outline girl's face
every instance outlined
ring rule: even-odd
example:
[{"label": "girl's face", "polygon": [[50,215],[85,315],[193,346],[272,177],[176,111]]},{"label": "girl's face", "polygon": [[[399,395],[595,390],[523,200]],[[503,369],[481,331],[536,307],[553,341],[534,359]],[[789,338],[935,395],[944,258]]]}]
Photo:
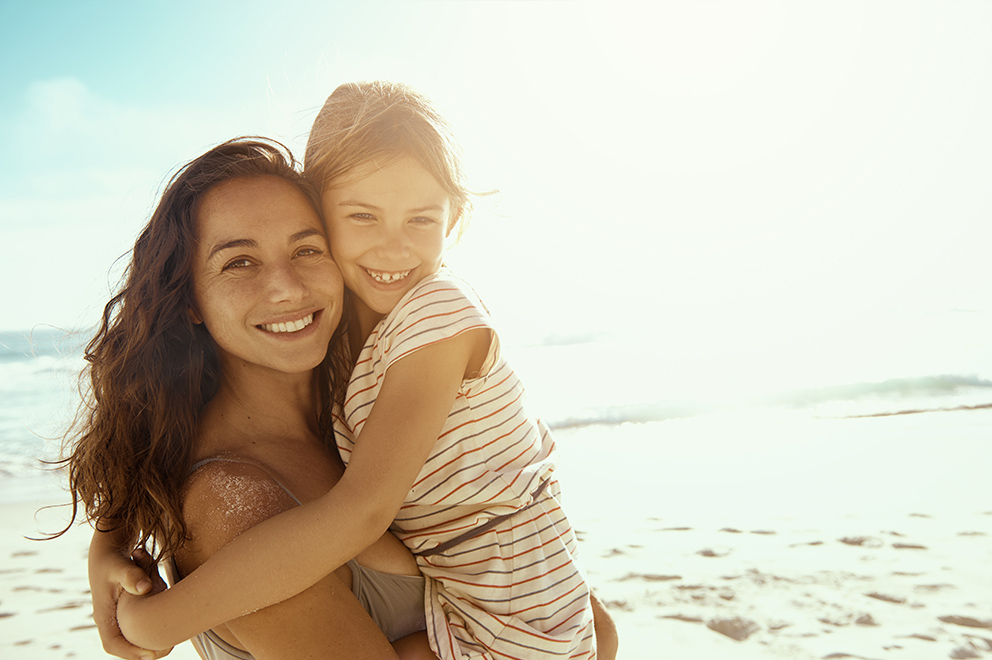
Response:
[{"label": "girl's face", "polygon": [[204,323],[214,341],[226,376],[231,376],[230,370],[258,366],[295,374],[312,369],[322,361],[342,313],[343,293],[341,274],[332,259],[320,219],[300,189],[276,175],[234,179],[217,184],[201,197],[195,209],[197,245],[194,253],[193,280],[196,309],[190,312],[195,321]]},{"label": "girl's face", "polygon": [[405,157],[385,167],[372,164],[358,175],[328,187],[322,197],[323,210],[335,261],[341,269],[345,284],[356,296],[356,305],[360,320],[377,321],[389,312],[410,289],[440,269],[446,237],[456,220],[449,195],[431,174],[411,158]]}]

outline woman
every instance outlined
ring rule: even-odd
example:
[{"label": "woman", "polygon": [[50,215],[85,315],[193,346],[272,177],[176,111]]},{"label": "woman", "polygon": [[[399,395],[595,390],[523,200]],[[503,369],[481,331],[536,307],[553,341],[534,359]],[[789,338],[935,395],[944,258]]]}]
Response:
[{"label": "woman", "polygon": [[[158,556],[169,560],[180,576],[189,573],[226,543],[264,519],[323,494],[335,484],[344,470],[334,446],[331,412],[337,392],[331,384],[347,383],[348,365],[329,345],[336,346],[344,300],[341,277],[329,252],[314,193],[297,172],[291,155],[275,142],[239,138],[220,145],[187,165],[172,179],[152,217],[135,244],[124,287],[106,306],[100,330],[87,347],[90,398],[74,429],[72,450],[67,459],[74,515],[81,504],[88,519],[98,523],[89,558],[96,576],[106,576],[108,563],[119,567],[120,581],[139,591],[119,549],[155,543]],[[372,658],[431,657],[423,628],[423,581],[409,552],[388,532],[352,561],[297,597],[239,618],[198,638],[197,650],[207,658]],[[96,619],[107,651],[122,657],[153,657],[115,638],[111,609],[120,587],[91,574]]]}]

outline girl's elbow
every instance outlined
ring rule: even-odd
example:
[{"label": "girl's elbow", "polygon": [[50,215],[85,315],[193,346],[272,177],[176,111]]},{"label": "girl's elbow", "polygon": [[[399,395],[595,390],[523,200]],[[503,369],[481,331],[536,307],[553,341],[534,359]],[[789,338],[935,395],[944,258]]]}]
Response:
[{"label": "girl's elbow", "polygon": [[366,527],[369,537],[369,543],[372,543],[388,530],[394,519],[397,512],[395,509],[387,506],[376,506],[369,513]]}]

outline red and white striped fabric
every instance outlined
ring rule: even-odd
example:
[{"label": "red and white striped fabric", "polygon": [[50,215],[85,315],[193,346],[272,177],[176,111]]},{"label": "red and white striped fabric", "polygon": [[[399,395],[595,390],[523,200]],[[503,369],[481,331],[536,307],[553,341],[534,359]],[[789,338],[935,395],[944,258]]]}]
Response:
[{"label": "red and white striped fabric", "polygon": [[[496,332],[480,376],[463,383],[444,428],[395,521],[392,530],[414,553],[427,580],[426,601],[428,633],[435,651],[444,660],[476,658],[533,660],[547,658],[595,658],[595,642],[588,586],[576,562],[577,538],[559,504],[559,488],[553,476],[555,447],[547,427],[524,413],[522,385],[500,354]],[[487,311],[469,285],[446,270],[418,284],[374,330],[360,355],[349,386],[337,445],[346,464],[369,415],[389,365],[416,350],[475,328],[492,328]]]}]

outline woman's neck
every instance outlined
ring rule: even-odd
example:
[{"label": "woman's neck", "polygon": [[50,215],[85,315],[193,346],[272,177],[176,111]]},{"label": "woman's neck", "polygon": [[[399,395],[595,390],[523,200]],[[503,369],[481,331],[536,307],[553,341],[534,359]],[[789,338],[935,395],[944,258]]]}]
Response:
[{"label": "woman's neck", "polygon": [[217,392],[205,409],[201,424],[201,451],[210,454],[223,451],[238,451],[240,447],[277,440],[320,436],[317,424],[315,376],[313,371],[296,374],[288,374],[268,371],[222,368],[222,378]]}]

